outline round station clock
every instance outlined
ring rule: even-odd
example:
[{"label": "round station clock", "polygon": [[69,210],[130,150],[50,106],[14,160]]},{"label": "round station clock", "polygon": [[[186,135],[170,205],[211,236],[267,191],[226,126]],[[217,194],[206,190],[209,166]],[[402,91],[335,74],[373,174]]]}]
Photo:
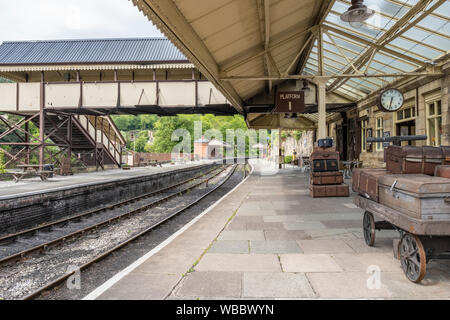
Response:
[{"label": "round station clock", "polygon": [[382,111],[389,112],[394,112],[400,109],[403,105],[404,101],[404,97],[402,93],[397,89],[393,88],[389,88],[384,90],[380,93],[380,94],[378,98],[378,106]]}]

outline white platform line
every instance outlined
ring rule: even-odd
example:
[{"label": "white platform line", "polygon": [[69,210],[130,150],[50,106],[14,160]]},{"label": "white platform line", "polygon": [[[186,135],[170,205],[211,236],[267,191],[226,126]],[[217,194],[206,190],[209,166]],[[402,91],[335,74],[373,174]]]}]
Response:
[{"label": "white platform line", "polygon": [[127,267],[116,274],[111,278],[88,294],[81,300],[94,300],[135,269],[155,254],[157,253],[169,244],[176,238],[185,231],[189,228],[210,211],[223,201],[227,196],[233,192],[242,184],[248,179],[253,172],[254,167],[250,165],[251,167],[251,171],[249,175],[242,181],[226,194],[211,206],[184,226],[179,230],[157,246],[143,256]]}]

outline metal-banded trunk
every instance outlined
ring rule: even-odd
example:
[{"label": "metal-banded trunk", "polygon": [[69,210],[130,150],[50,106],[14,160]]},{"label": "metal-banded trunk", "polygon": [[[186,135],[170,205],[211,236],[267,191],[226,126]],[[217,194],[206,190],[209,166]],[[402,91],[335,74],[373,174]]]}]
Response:
[{"label": "metal-banded trunk", "polygon": [[450,180],[446,178],[436,177],[432,177],[422,174],[400,174],[398,175],[386,175],[379,178],[379,203],[399,211],[412,217],[425,220],[450,220]]}]

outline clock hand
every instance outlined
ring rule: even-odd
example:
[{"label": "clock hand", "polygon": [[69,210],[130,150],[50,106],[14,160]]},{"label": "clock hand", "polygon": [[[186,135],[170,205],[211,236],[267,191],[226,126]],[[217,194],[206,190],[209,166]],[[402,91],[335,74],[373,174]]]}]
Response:
[{"label": "clock hand", "polygon": [[392,106],[393,98],[391,98],[390,107],[391,109]]}]

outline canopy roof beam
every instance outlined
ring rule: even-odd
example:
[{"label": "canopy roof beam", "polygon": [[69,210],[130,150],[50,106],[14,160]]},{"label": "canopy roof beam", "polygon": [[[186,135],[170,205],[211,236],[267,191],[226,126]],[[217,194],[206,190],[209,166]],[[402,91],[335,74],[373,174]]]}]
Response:
[{"label": "canopy roof beam", "polygon": [[280,77],[274,76],[253,75],[241,76],[236,76],[220,78],[220,80],[225,81],[253,81],[276,80],[294,80],[322,78],[332,79],[336,79],[363,78],[381,78],[386,77],[390,78],[401,77],[434,76],[440,77],[444,75],[444,73],[431,70],[432,71],[414,72],[396,73],[374,74],[334,74],[321,76],[315,75],[280,75]]}]

